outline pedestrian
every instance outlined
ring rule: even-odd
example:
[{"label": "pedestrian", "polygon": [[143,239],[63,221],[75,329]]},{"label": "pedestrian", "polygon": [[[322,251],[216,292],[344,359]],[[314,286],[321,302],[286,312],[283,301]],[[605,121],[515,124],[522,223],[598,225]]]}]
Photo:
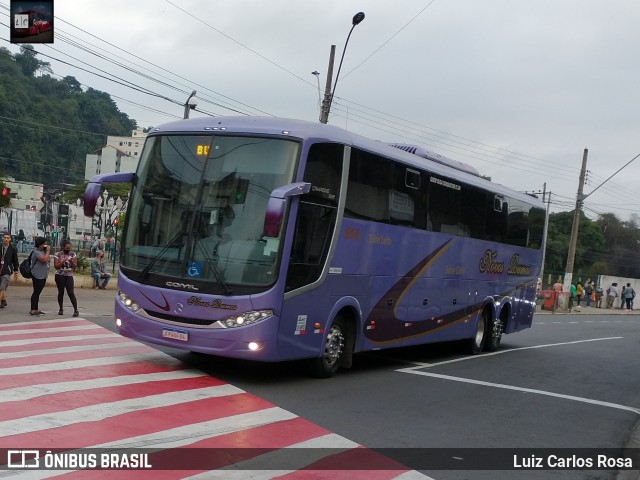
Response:
[{"label": "pedestrian", "polygon": [[581,307],[580,306],[581,299],[584,293],[584,288],[582,284],[581,280],[579,280],[576,285],[576,293],[577,303],[577,307]]},{"label": "pedestrian", "polygon": [[594,294],[593,285],[590,279],[587,282],[585,289],[585,296],[586,306],[589,308],[592,300],[592,295]]},{"label": "pedestrian", "polygon": [[0,308],[7,306],[6,297],[6,293],[12,273],[14,274],[14,278],[17,280],[19,265],[17,248],[11,244],[11,236],[8,232],[4,232],[2,238],[2,244],[0,262]]},{"label": "pedestrian", "polygon": [[576,296],[576,291],[577,291],[575,283],[571,283],[569,295],[568,311],[571,312],[573,308],[574,300]]},{"label": "pedestrian", "polygon": [[[105,289],[111,278],[111,274],[107,273],[105,269],[105,264],[103,260],[103,253],[101,250],[97,250],[95,258],[91,261],[91,275],[94,279],[95,283],[94,289]],[[100,280],[102,280],[102,285],[100,285]]]},{"label": "pedestrian", "polygon": [[620,295],[621,300],[620,305],[620,309],[624,309],[625,305],[625,287],[623,284]]},{"label": "pedestrian", "polygon": [[67,239],[62,241],[61,248],[63,249],[54,255],[55,280],[58,292],[59,315],[63,315],[63,302],[65,289],[74,309],[73,317],[79,317],[77,301],[74,291],[74,278],[73,273],[77,266],[77,257],[75,252],[71,251],[72,246],[70,240]]},{"label": "pedestrian", "polygon": [[601,308],[602,302],[602,298],[604,294],[604,289],[599,284],[595,289],[595,296],[596,308]]},{"label": "pedestrian", "polygon": [[624,291],[624,296],[626,303],[626,307],[625,311],[629,311],[633,310],[633,300],[635,297],[635,292],[633,288],[628,282]]},{"label": "pedestrian", "polygon": [[36,237],[34,244],[35,248],[31,260],[31,267],[33,291],[31,298],[31,309],[29,314],[33,316],[43,315],[45,312],[39,311],[39,297],[46,284],[48,273],[50,257],[50,247],[44,237]]},{"label": "pedestrian", "polygon": [[563,290],[563,285],[559,276],[556,282],[553,286],[554,296],[554,309],[558,309],[559,299]]},{"label": "pedestrian", "polygon": [[613,282],[609,288],[607,290],[607,303],[606,308],[609,309],[614,308],[614,303],[615,299],[618,295],[617,288],[617,282]]}]

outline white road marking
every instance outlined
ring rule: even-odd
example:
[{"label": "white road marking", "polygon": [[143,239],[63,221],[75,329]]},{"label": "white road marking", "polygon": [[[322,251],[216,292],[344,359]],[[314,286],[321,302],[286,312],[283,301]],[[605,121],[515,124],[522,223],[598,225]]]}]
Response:
[{"label": "white road marking", "polygon": [[640,409],[623,405],[580,397],[533,389],[503,384],[494,383],[471,379],[420,371],[413,368],[402,369],[397,371],[404,373],[408,373],[458,382],[504,389],[547,396],[575,401],[595,405],[627,411],[640,415]]},{"label": "white road marking", "polygon": [[[466,356],[436,363],[408,362],[417,366],[409,368],[427,368],[465,361],[482,359],[491,356],[498,355],[525,350],[543,348],[569,345],[590,342],[609,340],[615,340],[625,338],[623,337],[603,337],[605,338],[600,338],[574,341],[530,346],[498,351],[475,356]],[[407,364],[407,360],[397,360],[401,361]]]},{"label": "white road marking", "polygon": [[469,356],[432,364],[415,362],[415,366],[396,370],[397,372],[406,373],[453,381],[491,387],[536,394],[558,398],[627,411],[640,415],[640,409],[624,405],[569,395],[534,389],[465,378],[422,371],[418,369],[438,367],[439,366],[462,361],[486,358],[488,356],[524,350],[551,347],[607,340],[614,340],[621,339],[624,337],[607,337],[600,338],[552,344],[538,345],[494,352],[476,356]]},{"label": "white road marking", "polygon": [[39,350],[33,350],[18,352],[0,353],[0,359],[8,359],[23,358],[43,355],[71,353],[86,351],[94,351],[100,349],[107,349],[122,348],[140,346],[140,342],[131,341],[125,342],[113,343],[113,342],[101,344],[77,345]]},{"label": "white road marking", "polygon": [[[29,365],[17,367],[8,367],[0,369],[0,376],[9,375],[21,375],[46,372],[50,371],[55,372],[62,370],[78,369],[88,367],[92,367],[139,362],[157,362],[159,359],[168,366],[175,365],[179,367],[180,361],[171,357],[166,358],[158,356],[156,352],[147,352],[147,353],[124,355],[117,357],[102,357],[56,363],[33,365]],[[141,343],[139,347],[144,347]]]},{"label": "white road marking", "polygon": [[99,388],[104,388],[171,380],[177,380],[191,378],[210,378],[204,373],[197,370],[179,370],[177,371],[162,372],[133,375],[122,375],[114,377],[109,377],[75,381],[71,381],[20,387],[2,390],[0,392],[4,398],[8,398],[11,401],[23,401],[47,395],[54,395],[67,392],[82,391]]},{"label": "white road marking", "polygon": [[94,404],[60,412],[53,415],[49,413],[0,422],[0,430],[7,436],[27,433],[85,422],[93,422],[135,411],[165,407],[198,400],[207,399],[215,397],[228,396],[244,393],[244,391],[228,384],[218,386],[164,393],[137,398]]}]

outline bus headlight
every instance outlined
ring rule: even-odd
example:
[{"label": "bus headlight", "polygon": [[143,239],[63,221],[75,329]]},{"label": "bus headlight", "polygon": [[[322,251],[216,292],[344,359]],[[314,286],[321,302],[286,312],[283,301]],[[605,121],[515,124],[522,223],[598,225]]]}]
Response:
[{"label": "bus headlight", "polygon": [[121,291],[118,292],[118,297],[125,307],[130,310],[134,312],[135,312],[139,311],[141,307],[137,304],[127,295]]},{"label": "bus headlight", "polygon": [[219,321],[221,325],[228,328],[233,328],[253,324],[273,316],[273,310],[260,310],[258,311],[254,311],[246,312],[225,318]]}]

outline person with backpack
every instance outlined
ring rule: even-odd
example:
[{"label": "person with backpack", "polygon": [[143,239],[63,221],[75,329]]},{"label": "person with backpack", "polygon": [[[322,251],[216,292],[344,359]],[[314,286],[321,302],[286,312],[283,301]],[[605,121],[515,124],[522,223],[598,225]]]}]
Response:
[{"label": "person with backpack", "polygon": [[39,310],[39,297],[46,284],[48,273],[50,258],[50,247],[44,237],[36,237],[35,242],[35,249],[30,256],[31,276],[33,287],[33,292],[31,298],[31,309],[28,315],[35,316],[39,316],[45,313]]},{"label": "person with backpack", "polygon": [[624,298],[626,302],[626,307],[625,311],[629,311],[633,310],[633,300],[635,297],[635,292],[633,288],[630,284],[631,283],[627,283],[626,287],[624,290]]},{"label": "person with backpack", "polygon": [[18,257],[18,253],[16,247],[11,244],[11,235],[7,232],[3,232],[2,245],[0,252],[0,308],[3,308],[7,306],[6,297],[6,292],[12,272],[17,280],[19,266]]}]

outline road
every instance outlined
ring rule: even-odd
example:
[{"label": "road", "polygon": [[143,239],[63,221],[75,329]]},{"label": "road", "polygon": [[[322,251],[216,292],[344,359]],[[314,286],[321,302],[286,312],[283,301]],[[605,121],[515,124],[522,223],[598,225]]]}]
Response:
[{"label": "road", "polygon": [[[592,314],[537,315],[532,329],[505,337],[499,352],[472,357],[465,355],[456,343],[357,355],[353,368],[327,380],[309,379],[302,364],[296,362],[271,365],[208,357],[175,350],[160,349],[189,367],[266,401],[333,434],[368,448],[416,448],[425,455],[433,451],[462,458],[478,453],[478,448],[522,448],[524,453],[533,448],[569,449],[584,448],[619,448],[637,443],[640,400],[637,363],[640,315],[605,311]],[[424,468],[420,472],[437,480],[502,478],[627,479],[637,478],[637,473],[608,471],[499,471],[431,470]],[[112,330],[113,291],[79,290],[81,317]],[[9,306],[0,313],[0,324],[30,321],[25,308],[15,309],[28,298],[28,287],[17,287],[9,291]],[[57,309],[52,291],[45,290],[42,308],[49,312]]]}]

